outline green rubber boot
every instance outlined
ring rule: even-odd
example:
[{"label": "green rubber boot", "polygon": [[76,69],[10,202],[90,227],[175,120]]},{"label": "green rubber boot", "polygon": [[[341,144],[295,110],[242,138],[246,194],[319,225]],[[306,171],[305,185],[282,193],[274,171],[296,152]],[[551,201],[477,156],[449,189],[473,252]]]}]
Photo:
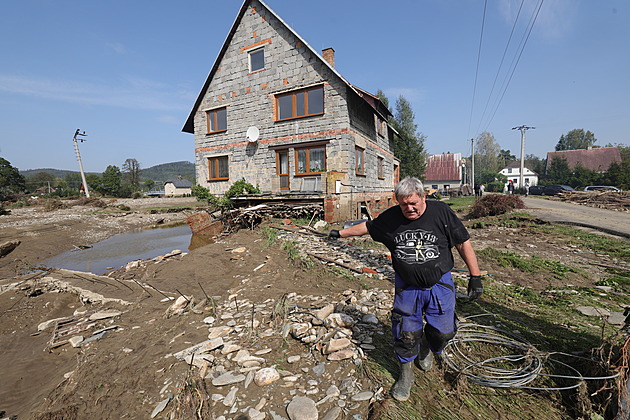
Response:
[{"label": "green rubber boot", "polygon": [[412,361],[407,363],[401,363],[401,369],[400,376],[393,386],[391,390],[391,394],[393,398],[399,401],[405,401],[409,399],[411,387],[414,381],[414,370]]},{"label": "green rubber boot", "polygon": [[423,334],[421,341],[421,350],[418,356],[414,361],[417,367],[423,371],[427,371],[431,369],[433,365],[434,358],[433,353],[430,348],[425,334]]}]

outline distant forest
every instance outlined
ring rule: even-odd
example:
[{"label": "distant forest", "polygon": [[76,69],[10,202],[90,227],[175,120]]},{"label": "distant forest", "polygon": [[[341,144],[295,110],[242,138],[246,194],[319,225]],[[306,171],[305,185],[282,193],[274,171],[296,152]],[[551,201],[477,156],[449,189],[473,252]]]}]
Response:
[{"label": "distant forest", "polygon": [[[156,165],[145,169],[141,169],[140,182],[144,182],[148,180],[153,180],[156,184],[160,184],[171,178],[175,178],[181,176],[195,183],[195,164],[185,161],[175,162]],[[79,174],[79,171],[63,170],[48,168],[34,169],[19,172],[26,178],[31,178],[42,172],[48,173],[54,177],[64,179],[69,174]],[[86,175],[91,173],[99,176],[103,174],[96,172],[86,172]]]}]

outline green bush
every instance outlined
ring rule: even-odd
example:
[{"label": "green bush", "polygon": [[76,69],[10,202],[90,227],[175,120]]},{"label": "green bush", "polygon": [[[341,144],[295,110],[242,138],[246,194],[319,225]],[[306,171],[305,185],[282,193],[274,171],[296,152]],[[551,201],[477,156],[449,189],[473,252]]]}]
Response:
[{"label": "green bush", "polygon": [[492,194],[488,194],[475,201],[468,216],[471,218],[477,218],[489,216],[494,216],[506,213],[515,209],[521,209],[525,207],[524,203],[519,196],[514,195]]},{"label": "green bush", "polygon": [[486,192],[503,192],[505,184],[502,182],[491,182],[486,185]]},{"label": "green bush", "polygon": [[191,187],[191,194],[196,197],[198,201],[201,201],[208,200],[211,195],[209,189],[206,188],[199,185],[196,185]]},{"label": "green bush", "polygon": [[230,198],[234,197],[238,197],[245,194],[245,193],[250,194],[260,194],[261,192],[257,185],[256,187],[249,183],[243,178],[235,182],[224,194],[224,196]]}]

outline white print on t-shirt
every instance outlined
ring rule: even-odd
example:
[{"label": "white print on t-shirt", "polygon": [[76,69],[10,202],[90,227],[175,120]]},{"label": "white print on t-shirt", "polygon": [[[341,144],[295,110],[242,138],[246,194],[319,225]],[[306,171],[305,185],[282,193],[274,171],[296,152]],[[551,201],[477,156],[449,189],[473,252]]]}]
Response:
[{"label": "white print on t-shirt", "polygon": [[417,230],[409,230],[401,232],[394,237],[395,247],[395,258],[401,261],[411,264],[422,264],[430,260],[437,259],[440,254],[437,244],[437,237],[433,233],[419,229]]}]

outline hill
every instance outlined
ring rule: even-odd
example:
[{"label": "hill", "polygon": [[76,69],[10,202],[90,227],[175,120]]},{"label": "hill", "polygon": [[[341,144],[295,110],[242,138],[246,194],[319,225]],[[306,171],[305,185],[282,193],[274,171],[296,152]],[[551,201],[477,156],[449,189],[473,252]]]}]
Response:
[{"label": "hill", "polygon": [[[189,180],[194,183],[195,181],[195,166],[192,162],[182,161],[157,165],[141,170],[141,182],[151,179],[159,183],[163,182],[170,178],[174,178],[180,176]],[[39,169],[34,169],[19,171],[25,178],[30,178],[41,172],[45,172],[52,175],[57,178],[64,178],[69,174],[79,174],[80,171],[64,170],[49,168],[43,168]],[[100,176],[103,174],[96,172],[87,172],[86,174],[92,173]]]}]

